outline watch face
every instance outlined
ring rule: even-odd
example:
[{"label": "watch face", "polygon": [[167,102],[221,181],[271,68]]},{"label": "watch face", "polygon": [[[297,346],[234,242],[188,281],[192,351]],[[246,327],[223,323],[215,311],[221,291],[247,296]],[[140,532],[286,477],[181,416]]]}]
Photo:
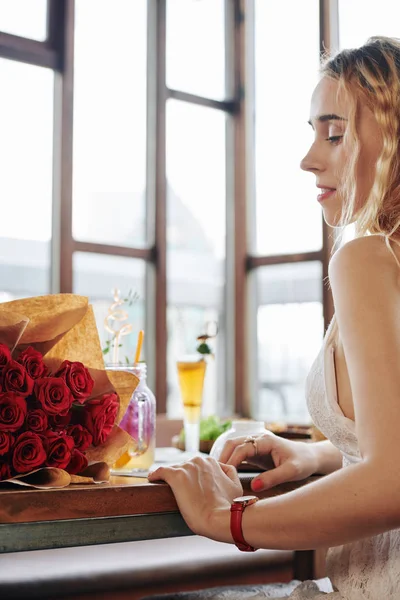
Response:
[{"label": "watch face", "polygon": [[258,500],[257,496],[252,495],[248,495],[246,496],[241,496],[234,499],[233,500],[234,503],[238,503],[249,502],[253,500]]}]

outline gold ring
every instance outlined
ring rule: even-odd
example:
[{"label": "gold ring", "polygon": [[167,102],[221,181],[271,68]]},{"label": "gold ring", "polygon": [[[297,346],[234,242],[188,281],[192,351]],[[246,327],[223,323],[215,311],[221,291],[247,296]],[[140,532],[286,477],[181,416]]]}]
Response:
[{"label": "gold ring", "polygon": [[245,438],[244,443],[252,443],[254,448],[255,452],[254,456],[258,454],[257,440],[256,436],[252,435]]}]

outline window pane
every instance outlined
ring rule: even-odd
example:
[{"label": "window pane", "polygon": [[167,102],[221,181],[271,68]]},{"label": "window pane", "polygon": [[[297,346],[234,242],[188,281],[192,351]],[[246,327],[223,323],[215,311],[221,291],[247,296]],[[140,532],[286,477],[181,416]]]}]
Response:
[{"label": "window pane", "polygon": [[289,423],[310,423],[305,397],[305,379],[322,343],[324,327],[322,305],[322,270],[320,261],[303,263],[279,265],[258,268],[257,275],[258,311],[257,315],[258,349],[258,372],[259,386],[258,401],[255,408],[256,417],[268,421],[283,421]]},{"label": "window pane", "polygon": [[[76,252],[73,256],[74,284],[74,293],[87,296],[93,306],[102,348],[106,348],[106,341],[112,339],[112,334],[105,329],[105,321],[110,307],[113,302],[113,293],[115,289],[120,290],[120,298],[129,300],[120,308],[127,312],[128,317],[120,324],[132,323],[132,333],[121,338],[120,359],[125,362],[125,356],[133,364],[138,333],[144,326],[145,261],[124,257]],[[105,354],[105,362],[112,362],[112,353]],[[145,354],[143,346],[141,360],[145,360]]]},{"label": "window pane", "polygon": [[168,87],[190,93],[215,99],[225,99],[225,0],[167,0],[167,18],[166,75]]},{"label": "window pane", "polygon": [[339,0],[339,34],[341,48],[357,47],[365,43],[370,36],[380,35],[398,37],[400,36],[400,3],[396,0],[380,0],[379,5],[379,10],[377,10],[377,4],[375,0]]},{"label": "window pane", "polygon": [[167,177],[168,183],[167,206],[167,258],[168,280],[168,382],[169,386],[168,413],[172,416],[182,416],[182,412],[175,363],[180,354],[195,351],[197,336],[203,333],[207,322],[218,321],[219,331],[216,341],[216,359],[207,366],[203,407],[203,414],[215,413],[219,407],[217,399],[223,399],[224,374],[223,367],[224,343],[224,331],[225,233],[225,133],[226,117],[222,112],[170,100],[167,105]]},{"label": "window pane", "polygon": [[[312,140],[312,130],[308,124],[311,94],[318,79],[319,57],[319,18],[318,1],[300,2],[293,0],[287,2],[256,0],[255,32],[256,172],[256,247],[250,250],[264,255],[310,251],[320,249],[322,245],[322,224],[321,211],[316,198],[315,178],[300,170],[299,163],[307,151]],[[282,44],[282,31],[290,42]]]},{"label": "window pane", "polygon": [[0,189],[1,206],[0,235],[0,301],[20,297],[49,293],[52,202],[53,90],[54,76],[51,70],[16,62],[0,59],[0,132],[0,162],[1,166]]},{"label": "window pane", "polygon": [[0,31],[7,33],[40,41],[44,41],[47,37],[47,0],[0,0]]},{"label": "window pane", "polygon": [[75,61],[73,217],[73,234],[76,239],[87,241],[143,248],[145,241],[146,125],[146,0],[119,0],[117,11],[113,0],[76,0]]}]

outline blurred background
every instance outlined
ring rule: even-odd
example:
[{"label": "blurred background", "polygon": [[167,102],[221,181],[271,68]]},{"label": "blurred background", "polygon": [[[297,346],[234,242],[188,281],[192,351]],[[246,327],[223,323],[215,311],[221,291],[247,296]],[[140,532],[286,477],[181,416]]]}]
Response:
[{"label": "blurred background", "polygon": [[313,177],[300,171],[299,164],[313,137],[308,125],[310,96],[317,81],[321,53],[362,44],[371,35],[400,36],[400,3],[396,0],[380,0],[378,12],[374,0],[47,0],[0,0],[0,301],[61,291],[87,295],[94,306],[102,346],[108,341],[104,324],[114,287],[135,299],[127,306],[134,333],[124,339],[123,354],[133,359],[138,330],[144,329],[150,387],[156,392],[157,410],[175,419],[182,416],[175,363],[178,355],[195,350],[196,337],[217,323],[219,332],[214,341],[215,357],[207,371],[203,414],[250,416],[267,421],[306,424],[310,421],[304,395],[304,382],[334,310],[325,277],[334,239],[322,220]]}]

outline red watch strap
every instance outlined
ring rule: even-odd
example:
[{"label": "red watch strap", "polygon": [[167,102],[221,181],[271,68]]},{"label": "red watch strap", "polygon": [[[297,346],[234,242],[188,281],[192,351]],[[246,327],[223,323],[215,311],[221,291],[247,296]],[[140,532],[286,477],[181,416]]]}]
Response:
[{"label": "red watch strap", "polygon": [[233,503],[231,506],[230,526],[231,530],[231,534],[235,543],[239,550],[249,552],[254,552],[256,549],[247,543],[244,538],[242,528],[242,516],[247,504],[241,503]]}]

